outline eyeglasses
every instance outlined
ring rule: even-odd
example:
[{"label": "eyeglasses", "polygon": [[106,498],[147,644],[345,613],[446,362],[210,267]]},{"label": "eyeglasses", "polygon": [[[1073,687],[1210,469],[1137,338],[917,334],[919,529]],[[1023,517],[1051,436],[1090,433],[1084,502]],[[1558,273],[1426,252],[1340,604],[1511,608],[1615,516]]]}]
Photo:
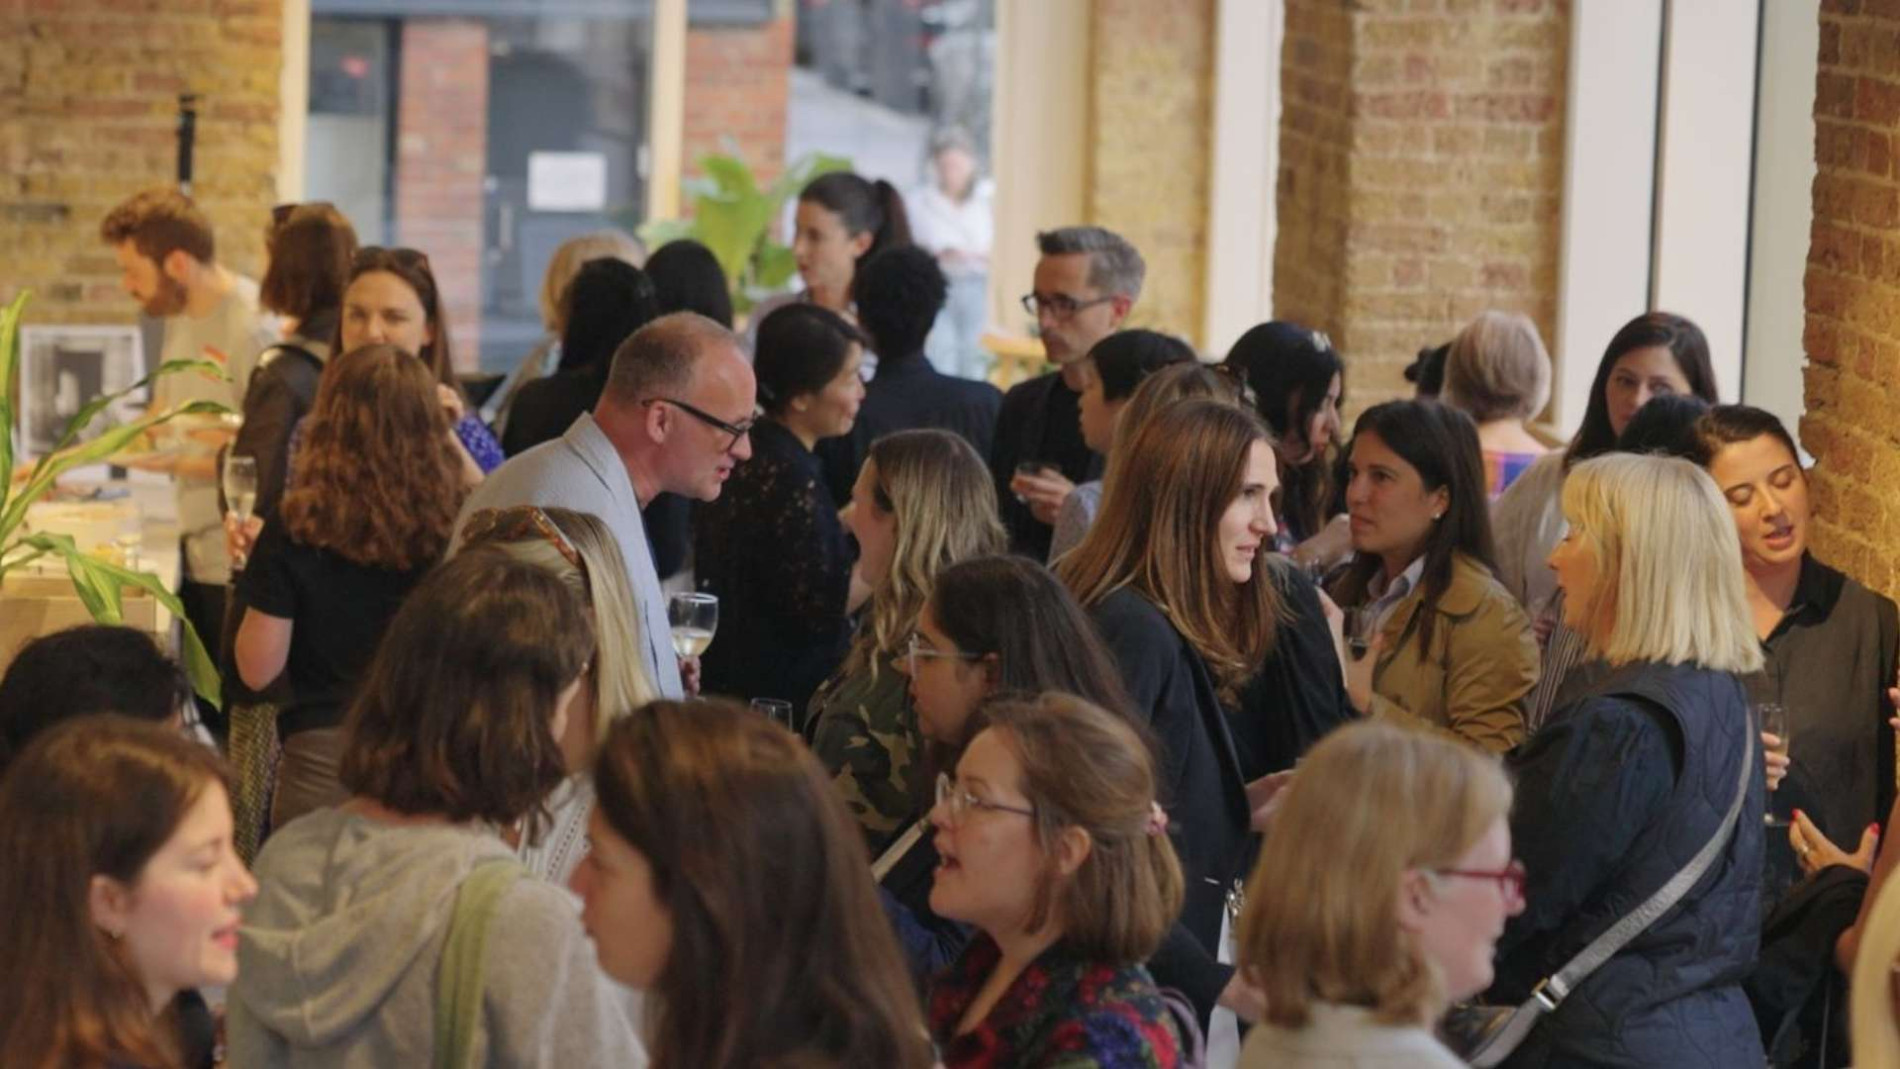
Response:
[{"label": "eyeglasses", "polygon": [[1043,295],[1032,292],[1019,298],[1025,311],[1032,316],[1038,316],[1045,311],[1056,321],[1066,321],[1082,310],[1113,301],[1116,295],[1111,295],[1088,300],[1081,300],[1061,294]]},{"label": "eyeglasses", "polygon": [[1527,871],[1521,861],[1513,860],[1504,869],[1492,871],[1484,870],[1439,869],[1431,870],[1439,876],[1454,877],[1494,881],[1498,886],[1500,893],[1509,901],[1523,901],[1527,879]]},{"label": "eyeglasses", "polygon": [[477,510],[462,528],[464,545],[542,540],[551,544],[565,560],[586,576],[587,570],[583,559],[576,548],[542,508],[531,506],[516,506],[506,508]]},{"label": "eyeglasses", "polygon": [[958,785],[947,773],[940,773],[936,782],[935,798],[937,806],[942,808],[946,822],[952,826],[959,824],[963,816],[971,810],[1011,813],[1033,818],[1036,814],[1033,808],[1012,806],[985,800]]},{"label": "eyeglasses", "polygon": [[640,403],[645,407],[659,402],[672,405],[701,422],[731,436],[722,451],[730,452],[735,447],[740,439],[746,437],[757,423],[757,414],[737,424],[726,421],[685,402],[676,399],[660,397],[646,399]]},{"label": "eyeglasses", "polygon": [[926,644],[927,640],[919,632],[911,632],[904,645],[905,667],[907,674],[914,676],[918,673],[918,659],[950,659],[975,662],[982,659],[982,655],[957,651],[942,651]]}]

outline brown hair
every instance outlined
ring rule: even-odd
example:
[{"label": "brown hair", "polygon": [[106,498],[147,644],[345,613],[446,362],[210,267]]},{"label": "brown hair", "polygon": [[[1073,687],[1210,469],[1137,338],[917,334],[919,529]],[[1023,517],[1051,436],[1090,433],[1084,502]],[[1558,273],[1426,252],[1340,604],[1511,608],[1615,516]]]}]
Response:
[{"label": "brown hair", "polygon": [[909,635],[942,570],[963,560],[1005,552],[1006,537],[998,517],[995,492],[987,466],[971,445],[959,435],[938,429],[916,429],[889,434],[873,442],[867,460],[878,476],[871,506],[879,513],[896,515],[895,543],[888,573],[874,592],[842,672],[869,669],[874,677],[887,668],[880,661],[896,651]]},{"label": "brown hair", "polygon": [[439,814],[453,821],[484,820],[504,826],[529,817],[529,839],[538,836],[545,799],[567,773],[551,726],[560,694],[581,676],[595,647],[594,631],[580,596],[547,569],[516,559],[499,546],[483,545],[459,553],[415,586],[390,624],[346,721],[347,742],[337,775],[345,787],[402,814]]},{"label": "brown hair", "polygon": [[1216,401],[1188,400],[1164,407],[1128,434],[1118,434],[1109,461],[1101,512],[1080,545],[1056,562],[1056,571],[1084,606],[1092,606],[1123,587],[1130,587],[1162,611],[1174,627],[1208,663],[1228,700],[1273,648],[1285,607],[1269,569],[1276,566],[1268,556],[1260,556],[1247,583],[1235,585],[1223,570],[1215,544],[1220,517],[1240,491],[1251,444],[1271,441],[1267,427],[1254,412]]},{"label": "brown hair", "polygon": [[1267,1022],[1290,1029],[1306,1026],[1314,1002],[1366,1006],[1382,1024],[1423,1024],[1443,1010],[1443,982],[1414,941],[1399,928],[1395,912],[1405,871],[1451,866],[1510,810],[1512,790],[1498,759],[1459,741],[1378,722],[1361,722],[1336,729],[1307,753],[1265,839],[1249,885],[1239,931],[1240,968],[1266,996]]},{"label": "brown hair", "polygon": [[173,251],[182,251],[204,265],[215,261],[215,241],[209,221],[190,198],[173,188],[157,188],[143,191],[114,207],[100,223],[100,237],[107,244],[116,246],[129,241],[139,254],[162,268],[163,262]]},{"label": "brown hair", "polygon": [[[1046,861],[1028,928],[1041,929],[1053,910],[1063,923],[1063,939],[1091,961],[1128,966],[1152,957],[1182,906],[1185,882],[1172,842],[1152,820],[1156,802],[1156,774],[1150,749],[1129,722],[1070,694],[1046,693],[1036,698],[990,702],[983,707],[989,724],[1023,765],[1020,789],[1034,811],[1034,828]],[[1092,845],[1082,865],[1064,881],[1056,872],[1059,838],[1066,827],[1086,831]]]},{"label": "brown hair", "polygon": [[[776,1064],[819,1064],[926,1069],[934,1059],[896,941],[878,903],[860,833],[819,763],[797,738],[753,712],[722,701],[659,701],[615,723],[602,748],[595,771],[598,811],[609,827],[650,863],[655,891],[673,918],[673,944],[650,998],[652,1064],[661,1069],[737,1069]],[[761,997],[709,998],[708,992],[757,992]]]},{"label": "brown hair", "polygon": [[269,265],[260,284],[259,303],[268,310],[305,321],[318,314],[340,308],[358,241],[350,222],[330,202],[313,202],[294,206],[283,220],[268,230],[266,240]]},{"label": "brown hair", "polygon": [[[428,366],[436,381],[460,391],[455,372],[447,318],[443,313],[438,287],[426,254],[412,248],[366,246],[357,250],[349,271],[348,284],[366,274],[379,272],[391,274],[405,283],[416,295],[424,313],[424,319],[432,334],[432,340],[416,355]],[[341,351],[341,325],[339,321],[337,340],[333,348]]]},{"label": "brown hair", "polygon": [[0,955],[14,979],[0,986],[0,1063],[14,1069],[98,1069],[111,1064],[135,1064],[155,1069],[174,1069],[181,1061],[171,1012],[154,1017],[147,988],[118,944],[94,923],[89,906],[91,880],[101,875],[134,887],[147,863],[169,840],[209,783],[229,784],[228,774],[215,752],[166,727],[112,715],[77,718],[44,732],[22,753],[0,785],[0,917]]},{"label": "brown hair", "polygon": [[1522,314],[1486,311],[1466,326],[1452,342],[1446,359],[1441,400],[1467,413],[1478,424],[1508,418],[1523,420],[1536,416],[1549,401],[1552,374],[1549,355],[1534,323]]},{"label": "brown hair", "polygon": [[439,559],[448,544],[465,491],[458,455],[449,440],[450,428],[431,375],[416,359],[393,345],[369,345],[332,360],[322,376],[297,459],[293,482],[280,507],[288,534],[305,545],[330,550],[357,564],[396,570],[410,570]]}]

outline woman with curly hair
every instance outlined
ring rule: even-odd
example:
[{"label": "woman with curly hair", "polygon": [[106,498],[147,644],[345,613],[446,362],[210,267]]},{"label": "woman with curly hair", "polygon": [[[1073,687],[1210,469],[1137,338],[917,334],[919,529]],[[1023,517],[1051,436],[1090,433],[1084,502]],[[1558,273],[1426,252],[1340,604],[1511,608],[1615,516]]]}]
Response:
[{"label": "woman with curly hair", "polygon": [[245,685],[259,690],[287,671],[292,696],[277,724],[283,743],[272,815],[273,827],[344,796],[336,778],[343,712],[389,621],[411,587],[444,553],[466,488],[460,474],[462,461],[429,367],[393,344],[367,345],[334,360],[323,378],[279,517],[267,518],[240,584],[247,609],[238,631],[234,658]]}]

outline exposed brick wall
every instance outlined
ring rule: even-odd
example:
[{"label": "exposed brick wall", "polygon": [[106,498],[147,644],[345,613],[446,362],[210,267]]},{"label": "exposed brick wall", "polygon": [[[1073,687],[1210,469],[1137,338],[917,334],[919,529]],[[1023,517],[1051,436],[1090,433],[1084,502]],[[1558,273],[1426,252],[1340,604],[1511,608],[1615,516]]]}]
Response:
[{"label": "exposed brick wall", "polygon": [[454,19],[410,19],[403,22],[397,141],[395,226],[399,242],[427,253],[450,325],[453,356],[459,369],[476,368],[480,350],[482,258],[484,254],[484,182],[487,166],[489,40],[486,26],[481,21]]},{"label": "exposed brick wall", "polygon": [[683,124],[683,157],[686,174],[696,173],[695,161],[705,154],[729,152],[734,145],[765,185],[774,179],[785,167],[785,140],[794,39],[794,21],[789,6],[783,4],[773,20],[754,24],[690,24],[686,44],[686,79]]},{"label": "exposed brick wall", "polygon": [[1900,12],[1891,4],[1862,3],[1858,0],[1823,0],[1815,108],[1817,174],[1812,187],[1813,220],[1806,282],[1805,375],[1807,413],[1801,423],[1802,444],[1817,459],[1812,478],[1818,551],[1832,563],[1891,596],[1900,594],[1900,511],[1890,501],[1900,483],[1900,445],[1891,429],[1900,398],[1900,245],[1892,237],[1900,216],[1900,175],[1895,168],[1895,140],[1900,134]]},{"label": "exposed brick wall", "polygon": [[1422,345],[1444,341],[1479,311],[1495,308],[1529,313],[1548,340],[1554,335],[1559,254],[1568,4],[1565,0],[1398,0],[1348,7],[1326,0],[1288,0],[1282,83],[1287,116],[1282,125],[1275,313],[1326,329],[1350,362],[1354,408],[1406,392],[1399,372]]},{"label": "exposed brick wall", "polygon": [[0,6],[0,249],[6,249],[6,269],[0,272],[0,299],[11,299],[22,287],[35,290],[30,323],[128,323],[138,309],[120,290],[114,257],[97,239],[98,222],[115,204],[143,188],[171,184],[176,176],[176,95],[187,91],[202,95],[196,138],[194,196],[215,225],[220,259],[236,271],[255,277],[262,265],[262,234],[275,198],[281,3],[271,0],[11,0]]},{"label": "exposed brick wall", "polygon": [[1135,324],[1178,333],[1198,342],[1203,326],[1213,88],[1215,5],[1213,0],[1096,0],[1091,28],[1092,90],[1088,221],[1120,233],[1142,251],[1148,267],[1144,291],[1130,319]]}]

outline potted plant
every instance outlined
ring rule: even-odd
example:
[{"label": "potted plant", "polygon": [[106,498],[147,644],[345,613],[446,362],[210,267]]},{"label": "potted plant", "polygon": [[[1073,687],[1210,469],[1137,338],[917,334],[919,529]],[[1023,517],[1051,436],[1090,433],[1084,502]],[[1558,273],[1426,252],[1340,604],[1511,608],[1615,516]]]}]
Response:
[{"label": "potted plant", "polygon": [[0,582],[10,571],[51,555],[63,560],[76,594],[96,621],[107,624],[123,623],[123,596],[127,587],[144,591],[164,605],[184,628],[184,666],[196,693],[215,704],[220,702],[219,674],[202,641],[190,623],[178,598],[154,574],[130,569],[80,549],[68,534],[24,532],[28,508],[47,495],[62,474],[77,467],[99,463],[122,451],[148,431],[184,414],[229,412],[228,407],[213,401],[195,401],[145,414],[82,443],[77,438],[96,417],[116,401],[167,375],[192,373],[224,378],[224,370],[209,360],[168,361],[128,389],[100,397],[86,404],[66,425],[54,450],[39,459],[15,486],[12,430],[19,406],[16,395],[20,320],[31,292],[22,292],[0,312],[0,477],[0,562]]},{"label": "potted plant", "polygon": [[692,215],[684,219],[649,221],[637,229],[640,237],[651,249],[680,238],[691,238],[704,244],[718,260],[728,279],[735,312],[743,314],[759,301],[787,286],[796,268],[790,248],[776,240],[775,227],[785,202],[821,174],[852,169],[849,159],[814,153],[797,160],[762,190],[751,167],[735,153],[704,155],[697,161],[700,175],[683,183],[692,198]]}]

